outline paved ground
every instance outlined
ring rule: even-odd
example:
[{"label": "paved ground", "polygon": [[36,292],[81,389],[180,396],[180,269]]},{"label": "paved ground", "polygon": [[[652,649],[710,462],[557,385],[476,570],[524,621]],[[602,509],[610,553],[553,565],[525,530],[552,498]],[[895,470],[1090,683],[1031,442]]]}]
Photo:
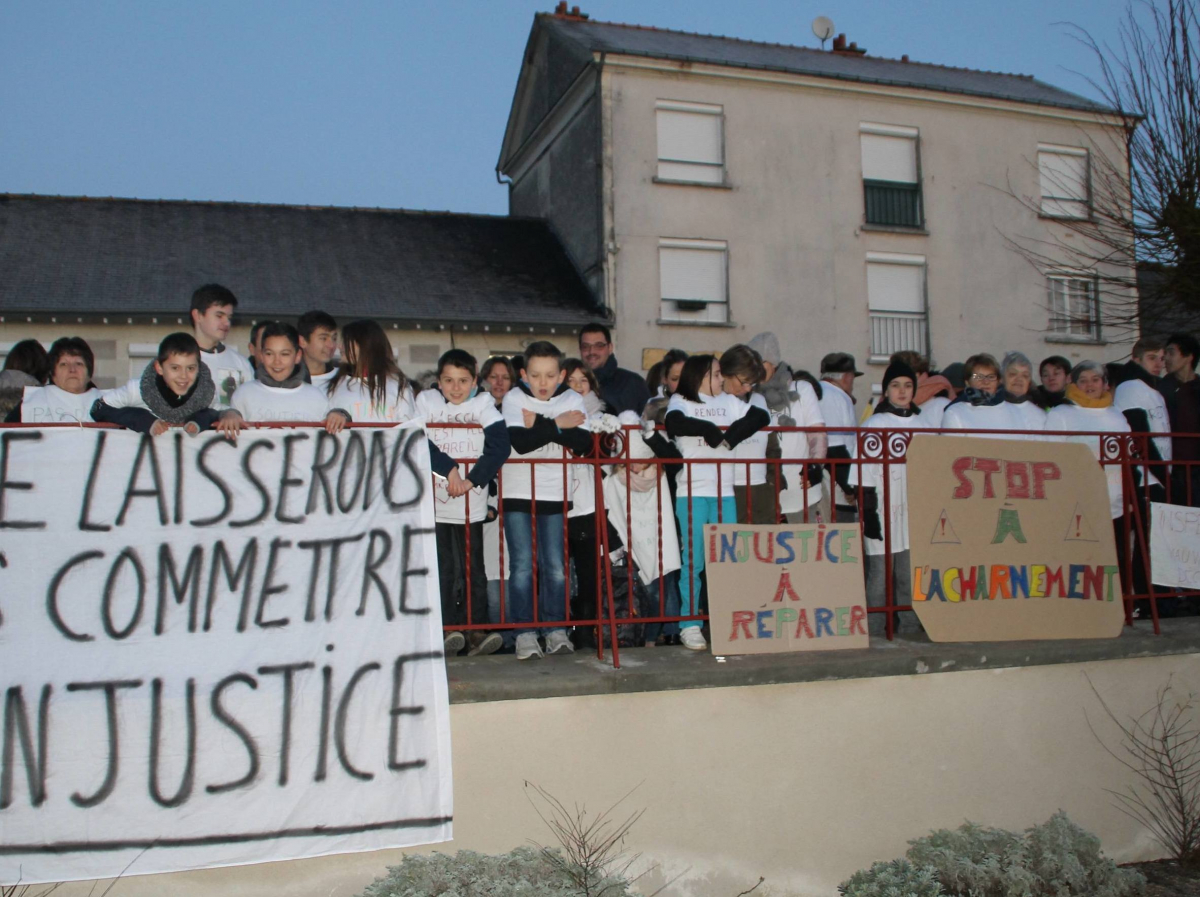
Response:
[{"label": "paved ground", "polygon": [[716,658],[707,652],[693,652],[681,647],[620,649],[620,669],[613,669],[610,655],[600,661],[594,651],[520,662],[512,654],[475,658],[457,657],[447,663],[451,703],[462,703],[529,698],[753,685],[990,669],[1200,652],[1200,617],[1162,620],[1162,635],[1155,636],[1148,622],[1139,622],[1116,639],[934,644],[922,636],[872,641],[870,649]]}]

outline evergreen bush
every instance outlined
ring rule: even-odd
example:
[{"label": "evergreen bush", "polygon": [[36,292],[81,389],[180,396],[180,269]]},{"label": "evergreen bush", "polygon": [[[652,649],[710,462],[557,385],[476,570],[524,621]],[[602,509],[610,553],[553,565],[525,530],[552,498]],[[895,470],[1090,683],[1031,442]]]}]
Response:
[{"label": "evergreen bush", "polygon": [[521,847],[502,855],[485,855],[470,851],[460,851],[453,855],[435,853],[425,856],[404,856],[400,865],[389,867],[386,875],[373,881],[358,897],[635,897],[626,880],[613,876],[598,881],[592,880],[586,889],[576,883],[581,880],[558,850]]},{"label": "evergreen bush", "polygon": [[[967,823],[955,830],[939,830],[911,842],[905,860],[877,864],[854,875],[838,888],[847,897],[934,897],[940,895],[952,897],[1127,897],[1145,892],[1145,878],[1135,871],[1122,869],[1101,854],[1099,839],[1071,822],[1061,810],[1044,824],[1032,827],[1021,834]],[[924,883],[924,873],[930,874],[939,887],[931,891]]]}]

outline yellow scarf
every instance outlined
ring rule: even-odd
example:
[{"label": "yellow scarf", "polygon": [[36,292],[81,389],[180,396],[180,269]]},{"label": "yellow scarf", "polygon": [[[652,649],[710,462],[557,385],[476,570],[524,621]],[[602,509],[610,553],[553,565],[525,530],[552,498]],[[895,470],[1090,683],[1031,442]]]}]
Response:
[{"label": "yellow scarf", "polygon": [[1104,408],[1111,407],[1113,403],[1113,395],[1112,391],[1107,391],[1099,398],[1090,398],[1079,389],[1074,383],[1067,385],[1065,396],[1069,401],[1078,406],[1086,408]]}]

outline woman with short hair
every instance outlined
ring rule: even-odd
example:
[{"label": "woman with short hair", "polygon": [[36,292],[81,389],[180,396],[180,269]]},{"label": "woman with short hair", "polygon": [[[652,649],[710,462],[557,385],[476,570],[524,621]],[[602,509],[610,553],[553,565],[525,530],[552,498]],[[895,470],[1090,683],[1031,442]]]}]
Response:
[{"label": "woman with short hair", "polygon": [[1046,412],[1033,400],[1032,379],[1032,365],[1027,356],[1020,352],[1012,351],[1005,355],[1001,363],[1002,381],[1006,401],[1011,405],[1025,423],[1023,429],[1040,431],[1045,428]]},{"label": "woman with short hair", "polygon": [[[1000,365],[991,354],[982,353],[971,356],[963,363],[965,387],[956,400],[945,409],[941,426],[946,430],[1014,431],[1027,429],[1026,423],[1013,404],[1006,401],[1006,395],[1002,385],[1002,371]],[[1002,438],[1023,439],[1028,437],[1005,433]]]}]

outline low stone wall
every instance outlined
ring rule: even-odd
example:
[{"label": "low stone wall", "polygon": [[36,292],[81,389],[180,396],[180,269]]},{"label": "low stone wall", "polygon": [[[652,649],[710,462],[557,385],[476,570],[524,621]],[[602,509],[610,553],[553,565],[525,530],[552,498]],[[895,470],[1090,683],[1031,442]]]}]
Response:
[{"label": "low stone wall", "polygon": [[[430,849],[496,852],[550,837],[522,792],[524,781],[535,782],[566,802],[601,809],[632,789],[624,807],[647,809],[628,846],[644,855],[646,893],[678,876],[665,894],[731,897],[765,876],[773,894],[828,895],[856,868],[903,854],[908,839],[967,820],[1017,829],[1044,820],[1059,808],[1101,837],[1106,851],[1121,862],[1159,855],[1148,834],[1115,808],[1107,792],[1132,780],[1090,733],[1088,719],[1115,744],[1092,686],[1119,715],[1145,711],[1169,678],[1182,690],[1200,692],[1200,621],[1167,621],[1159,638],[1140,628],[1112,641],[946,645],[904,641],[874,644],[870,651],[718,660],[673,648],[623,651],[621,671],[583,655],[519,664],[510,656],[456,661],[450,665],[455,796],[455,842]],[[162,876],[131,877],[117,884],[112,897],[349,897],[400,857],[398,850]],[[89,885],[73,884],[57,892],[70,897],[87,893]]]}]

